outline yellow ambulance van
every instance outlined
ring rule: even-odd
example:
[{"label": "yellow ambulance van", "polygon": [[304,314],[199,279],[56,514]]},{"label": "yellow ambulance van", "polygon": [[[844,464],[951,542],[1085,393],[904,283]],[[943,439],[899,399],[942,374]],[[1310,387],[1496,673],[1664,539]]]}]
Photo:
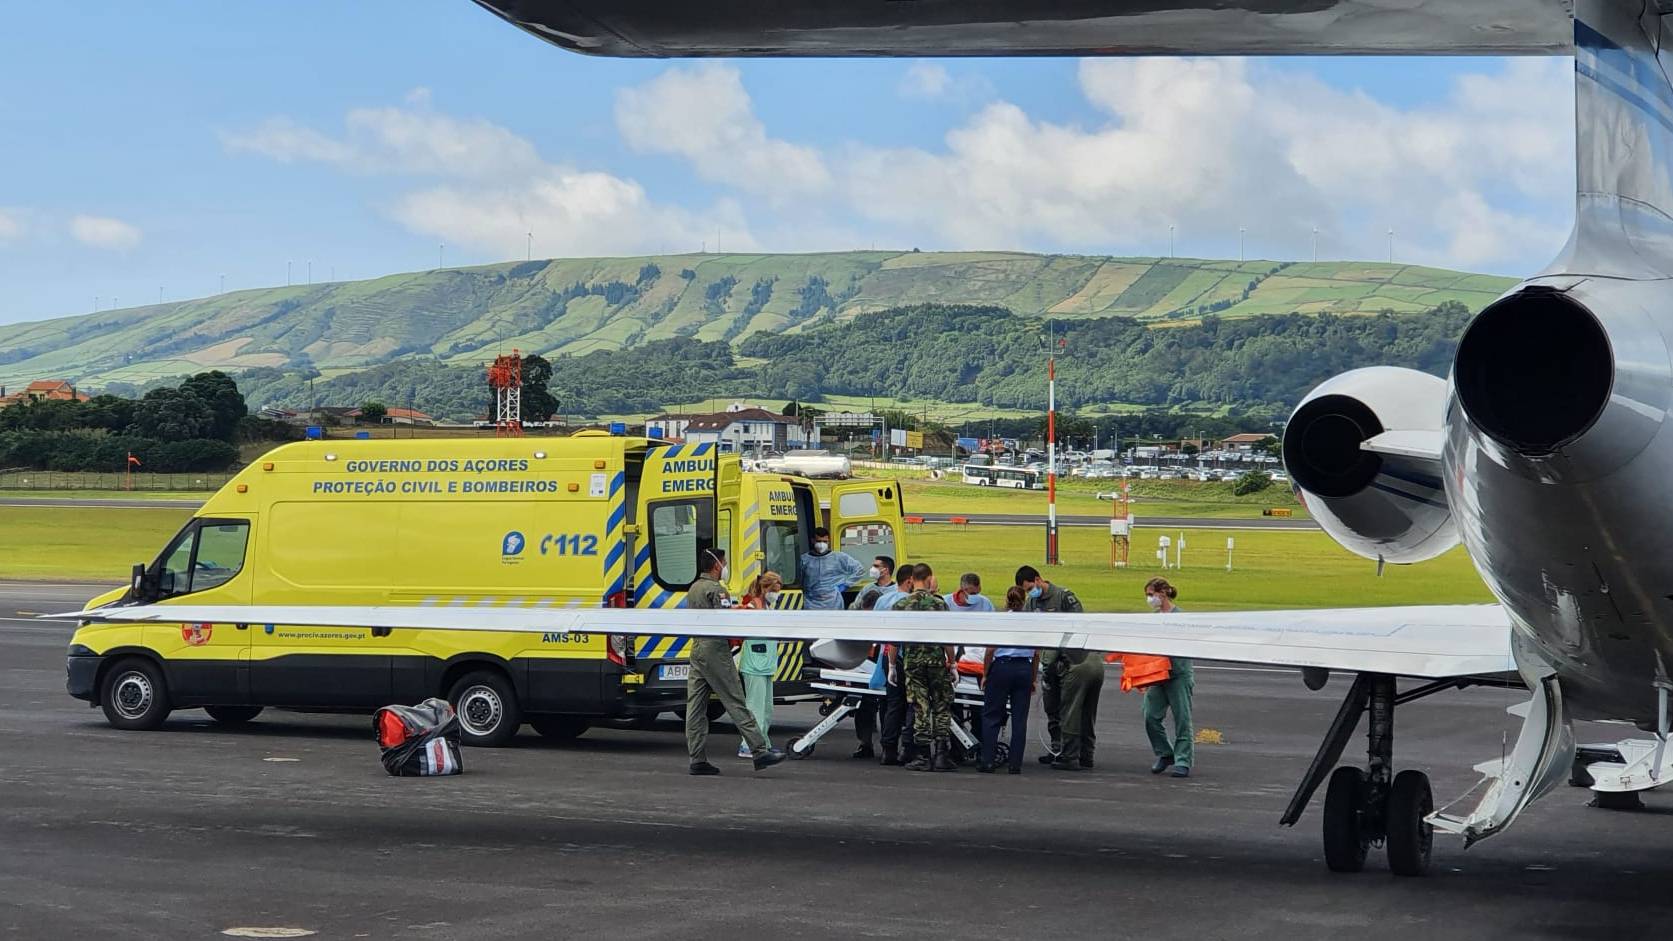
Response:
[{"label": "yellow ambulance van", "polygon": [[[698,554],[710,545],[728,550],[730,589],[737,595],[765,568],[785,576],[779,607],[800,607],[800,559],[815,525],[827,523],[843,548],[864,562],[879,554],[901,557],[904,547],[901,495],[894,481],[854,481],[834,485],[825,511],[810,481],[792,476],[744,472],[737,458],[714,447],[586,432],[567,438],[313,441],[284,445],[245,469],[210,499],[149,564],[134,565],[130,587],[96,598],[93,603],[295,604],[393,604],[464,607],[680,607],[697,573]],[[668,633],[642,636],[312,627],[277,624],[84,624],[68,650],[68,692],[98,707],[118,729],[154,729],[176,708],[201,708],[222,724],[247,723],[266,707],[351,713],[443,695],[458,708],[467,743],[506,745],[525,721],[545,737],[573,738],[601,719],[641,719],[684,708],[687,638],[672,620]],[[803,644],[782,644],[779,697],[802,693]]]}]

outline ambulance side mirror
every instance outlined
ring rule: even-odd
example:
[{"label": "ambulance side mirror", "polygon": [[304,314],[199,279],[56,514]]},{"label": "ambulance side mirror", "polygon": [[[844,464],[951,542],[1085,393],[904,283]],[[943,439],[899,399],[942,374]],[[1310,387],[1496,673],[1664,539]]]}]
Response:
[{"label": "ambulance side mirror", "polygon": [[154,602],[160,595],[159,589],[160,573],[148,572],[147,567],[144,563],[135,563],[132,570],[130,595],[132,599],[144,603]]}]

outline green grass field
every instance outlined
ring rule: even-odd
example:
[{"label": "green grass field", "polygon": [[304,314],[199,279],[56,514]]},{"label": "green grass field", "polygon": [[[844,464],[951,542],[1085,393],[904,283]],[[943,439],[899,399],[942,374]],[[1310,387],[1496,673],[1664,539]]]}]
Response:
[{"label": "green grass field", "polygon": [[[1484,602],[1491,598],[1461,549],[1419,566],[1391,566],[1378,578],[1373,562],[1354,557],[1319,532],[1246,531],[1187,531],[1183,570],[1165,573],[1179,587],[1183,607],[1201,609],[1305,607]],[[0,579],[83,579],[120,583],[133,563],[153,559],[190,513],[164,509],[0,507]],[[962,571],[980,573],[988,593],[998,601],[1021,563],[1043,567],[1043,536],[1037,531],[1014,527],[956,527],[927,525],[906,533],[908,557],[933,564],[943,585],[951,591]],[[1091,611],[1141,610],[1143,581],[1162,572],[1153,558],[1159,530],[1140,528],[1134,536],[1131,565],[1118,571],[1109,565],[1110,544],[1107,532],[1094,528],[1065,528],[1061,535],[1062,565],[1048,570],[1048,578],[1075,590]],[[1232,572],[1225,571],[1227,535],[1236,539]]]},{"label": "green grass field", "polygon": [[158,508],[0,507],[0,579],[84,579],[124,583],[133,563],[152,560],[191,515],[190,510]]},{"label": "green grass field", "polygon": [[[1188,610],[1466,603],[1493,600],[1461,548],[1433,561],[1411,566],[1389,566],[1379,578],[1374,563],[1346,552],[1321,532],[1249,531],[1187,531],[1183,569],[1162,571],[1154,556],[1160,529],[1136,529],[1129,567],[1114,570],[1110,564],[1110,540],[1107,532],[1091,528],[1066,528],[1060,532],[1060,566],[1043,566],[1043,533],[1011,527],[973,527],[926,526],[907,534],[908,554],[932,565],[944,590],[955,588],[960,574],[972,570],[982,577],[985,593],[999,603],[1019,564],[1034,564],[1048,579],[1073,589],[1090,611],[1144,611],[1142,586],[1151,576],[1164,575],[1180,590],[1179,605]],[[1226,572],[1226,537],[1235,538],[1232,572]]]},{"label": "green grass field", "polygon": [[[1265,508],[1288,508],[1295,518],[1307,518],[1307,512],[1287,487],[1277,484],[1260,493],[1234,497],[1231,482],[1163,481],[1136,481],[1131,482],[1132,501],[1131,513],[1142,522],[1145,517],[1191,517],[1225,519],[1260,519]],[[907,513],[966,514],[1036,514],[1044,518],[1047,511],[1047,494],[1043,491],[1023,491],[979,487],[952,480],[933,481],[925,479],[924,472],[913,470],[895,476],[901,485]],[[1112,503],[1096,499],[1096,493],[1117,491],[1121,481],[1069,479],[1059,482],[1058,510],[1061,515],[1111,515]],[[866,476],[884,476],[884,472],[860,469]]]}]

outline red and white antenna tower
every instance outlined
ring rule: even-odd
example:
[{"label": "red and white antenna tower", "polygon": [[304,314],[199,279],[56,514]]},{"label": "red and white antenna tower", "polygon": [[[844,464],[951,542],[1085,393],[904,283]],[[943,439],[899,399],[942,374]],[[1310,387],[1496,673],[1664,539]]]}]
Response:
[{"label": "red and white antenna tower", "polygon": [[495,419],[496,435],[500,437],[522,436],[521,413],[522,359],[518,351],[514,350],[512,355],[499,355],[488,368],[488,381],[495,394]]}]

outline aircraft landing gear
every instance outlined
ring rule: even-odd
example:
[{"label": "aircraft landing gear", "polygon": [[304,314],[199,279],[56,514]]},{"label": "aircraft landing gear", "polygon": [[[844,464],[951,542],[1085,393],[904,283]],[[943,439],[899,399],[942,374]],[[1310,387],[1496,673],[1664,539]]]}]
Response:
[{"label": "aircraft landing gear", "polygon": [[[1384,846],[1392,873],[1415,877],[1429,871],[1433,832],[1427,818],[1434,808],[1428,776],[1417,770],[1393,771],[1394,707],[1442,690],[1463,687],[1467,681],[1449,680],[1428,684],[1399,694],[1394,676],[1361,673],[1356,679],[1281,821],[1284,826],[1294,825],[1328,772],[1323,819],[1323,837],[1327,867],[1336,872],[1359,872],[1372,846]],[[1368,762],[1365,769],[1348,766],[1334,767],[1365,713],[1370,715],[1367,737]]]}]

